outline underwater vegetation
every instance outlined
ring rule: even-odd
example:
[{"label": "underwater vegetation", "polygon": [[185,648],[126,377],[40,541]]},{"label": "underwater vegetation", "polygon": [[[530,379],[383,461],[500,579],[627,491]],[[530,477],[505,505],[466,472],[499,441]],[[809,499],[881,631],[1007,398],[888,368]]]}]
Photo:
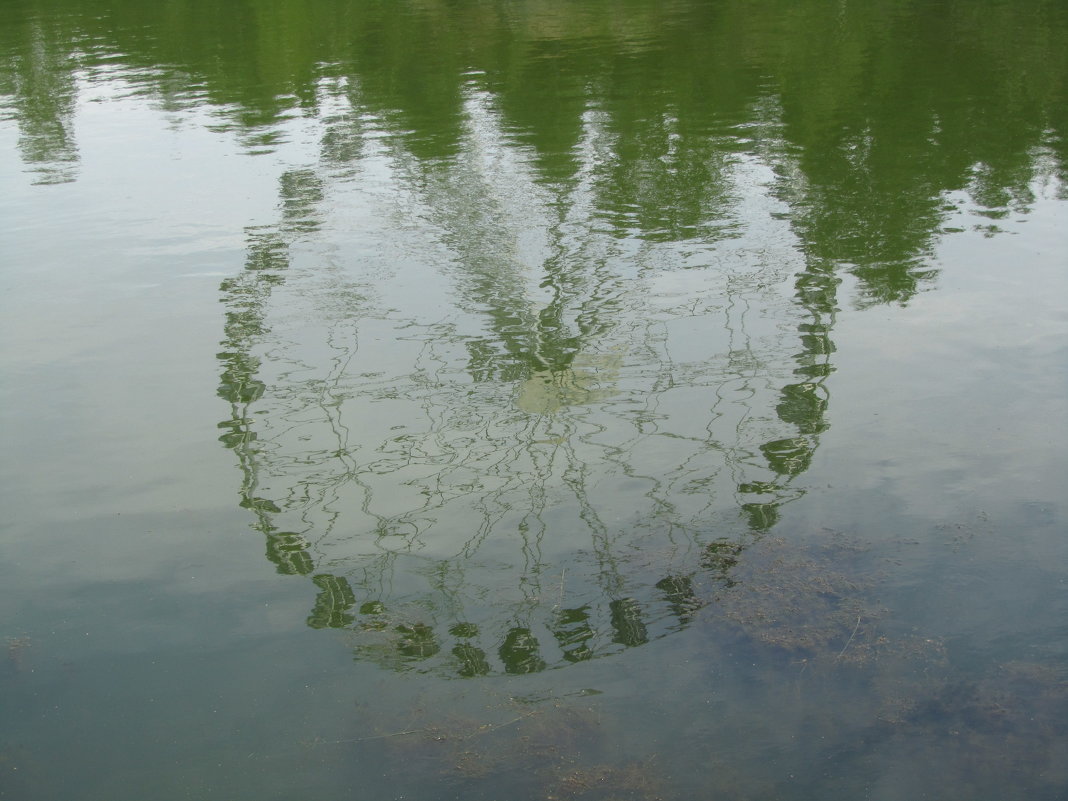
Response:
[{"label": "underwater vegetation", "polygon": [[[882,573],[868,548],[838,535],[810,544],[767,535],[744,544],[719,540],[704,548],[693,571],[670,576],[656,585],[677,619],[687,621],[641,668],[636,663],[643,648],[617,655],[619,671],[640,682],[643,669],[670,676],[671,697],[648,698],[591,690],[520,697],[509,694],[518,676],[541,669],[530,630],[511,632],[496,649],[512,678],[493,679],[488,654],[471,642],[478,626],[457,623],[448,633],[458,641],[452,653],[465,675],[480,682],[458,685],[484,702],[467,717],[436,712],[432,700],[422,699],[411,724],[395,731],[382,731],[332,747],[361,748],[363,739],[381,741],[390,764],[431,766],[430,774],[457,797],[535,799],[543,801],[702,798],[741,801],[924,797],[964,800],[1022,798],[1056,801],[1068,786],[1068,675],[1063,665],[1020,659],[1002,663],[958,660],[945,640],[902,628],[878,598]],[[383,652],[392,660],[431,649],[431,627],[390,619],[385,609],[375,608]],[[644,634],[633,617],[613,627],[639,645]],[[569,623],[576,632],[591,621],[572,615]],[[649,730],[633,731],[636,711]],[[620,618],[634,611],[630,602],[617,607]]]},{"label": "underwater vegetation", "polygon": [[[1065,758],[1068,712],[1068,685],[1061,671],[1027,663],[1009,663],[971,680],[949,670],[926,672],[919,666],[932,664],[930,653],[906,652],[902,657],[921,669],[909,680],[901,680],[899,661],[883,667],[877,661],[841,663],[833,680],[798,684],[798,669],[761,672],[756,688],[719,707],[718,722],[703,719],[695,687],[680,686],[674,722],[666,728],[652,720],[649,732],[620,732],[623,716],[612,697],[584,692],[535,698],[503,698],[488,692],[483,717],[439,716],[423,708],[414,727],[366,737],[386,743],[386,764],[398,772],[414,764],[443,797],[536,799],[540,801],[661,801],[696,798],[751,801],[901,797],[900,792],[942,799],[1059,798],[1068,778]],[[756,716],[796,738],[793,753],[766,750],[767,743],[739,721]],[[834,701],[853,705],[846,714]],[[340,747],[362,748],[362,739]]]},{"label": "underwater vegetation", "polygon": [[[344,629],[357,657],[393,670],[425,672],[464,678],[528,674],[608,656],[658,640],[693,625],[713,636],[772,647],[797,660],[861,663],[901,650],[939,651],[936,640],[889,635],[879,625],[887,614],[876,598],[878,578],[863,547],[839,535],[817,545],[802,545],[764,535],[744,541],[716,540],[702,546],[696,558],[630,594],[624,591],[600,604],[568,605],[562,592],[533,599],[525,616],[519,613],[497,642],[477,623],[468,620],[450,621],[428,602],[388,604],[377,600],[357,604],[353,592],[333,577],[317,576],[313,579],[322,589],[313,619],[337,621],[335,627]],[[646,558],[652,563],[671,564],[671,557],[654,553]]]}]

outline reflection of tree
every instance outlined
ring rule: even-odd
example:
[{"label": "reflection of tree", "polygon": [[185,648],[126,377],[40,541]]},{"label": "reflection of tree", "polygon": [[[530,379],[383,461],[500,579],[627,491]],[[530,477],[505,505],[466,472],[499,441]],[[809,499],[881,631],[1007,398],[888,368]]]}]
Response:
[{"label": "reflection of tree", "polygon": [[[278,142],[277,124],[290,114],[316,111],[319,80],[343,78],[359,88],[365,107],[389,122],[418,159],[448,158],[462,139],[464,86],[472,82],[494,96],[510,135],[529,150],[543,180],[567,182],[580,164],[575,151],[592,96],[611,121],[621,159],[609,166],[598,208],[613,222],[648,237],[693,236],[712,221],[684,188],[709,177],[705,155],[715,158],[723,149],[703,150],[709,140],[744,139],[752,108],[769,99],[781,106],[786,138],[823,209],[812,206],[811,226],[834,236],[840,261],[866,251],[887,267],[900,256],[922,257],[939,222],[939,193],[964,188],[993,206],[1028,204],[1037,148],[1052,152],[1051,170],[1065,175],[1068,26],[1060,0],[977,5],[967,0],[909,5],[889,0],[843,6],[830,0],[704,3],[687,1],[668,4],[526,0],[500,8],[472,2],[350,0],[255,2],[248,0],[182,0],[148,7],[138,0],[115,0],[89,14],[79,0],[17,0],[0,10],[1,93],[26,99],[14,109],[24,129],[36,119],[64,120],[60,107],[72,96],[71,70],[131,68],[122,75],[169,102],[211,102],[228,127],[255,147]],[[872,299],[901,298],[909,279],[899,273],[890,294],[873,292]]]},{"label": "reflection of tree", "polygon": [[[28,13],[21,15],[22,7],[16,3],[13,11],[0,12],[0,45],[3,49],[0,64],[0,95],[11,94],[14,115],[20,129],[19,148],[23,159],[37,173],[37,183],[59,183],[73,180],[78,157],[73,127],[73,120],[76,91],[74,71],[76,64],[66,45],[70,32],[52,29],[63,24],[52,15]],[[13,61],[17,68],[9,70],[3,61]]]}]

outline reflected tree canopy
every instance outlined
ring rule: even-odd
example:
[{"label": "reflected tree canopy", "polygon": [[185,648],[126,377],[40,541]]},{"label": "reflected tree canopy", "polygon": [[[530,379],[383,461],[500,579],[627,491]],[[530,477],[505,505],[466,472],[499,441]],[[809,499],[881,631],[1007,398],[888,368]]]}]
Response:
[{"label": "reflected tree canopy", "polygon": [[225,316],[219,395],[231,409],[218,428],[241,470],[239,497],[279,573],[309,577],[309,627],[348,630],[358,655],[394,669],[432,670],[460,677],[538,672],[642,645],[685,625],[707,600],[694,582],[727,586],[741,550],[781,520],[830,424],[835,322],[843,279],[853,282],[855,305],[902,304],[937,284],[932,250],[963,203],[991,221],[1027,212],[1036,180],[1063,183],[1068,162],[1068,12],[1062,2],[668,2],[417,2],[177,0],[166,4],[113,0],[94,19],[71,13],[64,26],[43,27],[36,0],[13,0],[0,15],[9,61],[0,65],[0,110],[18,124],[21,157],[43,182],[76,178],[78,86],[107,71],[170,112],[211,107],[219,131],[235,136],[252,156],[292,148],[295,120],[314,128],[318,142],[278,175],[276,219],[248,223],[244,267],[220,286]]}]

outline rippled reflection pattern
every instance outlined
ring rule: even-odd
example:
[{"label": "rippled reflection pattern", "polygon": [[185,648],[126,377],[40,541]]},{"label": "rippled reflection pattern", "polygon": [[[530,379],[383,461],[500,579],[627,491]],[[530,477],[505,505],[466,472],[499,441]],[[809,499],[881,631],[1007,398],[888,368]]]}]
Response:
[{"label": "rippled reflection pattern", "polygon": [[460,677],[539,672],[638,647],[683,627],[729,577],[739,553],[779,523],[785,505],[806,493],[805,475],[832,420],[831,390],[840,284],[850,280],[856,307],[905,303],[938,284],[932,253],[965,197],[979,208],[987,236],[1010,214],[1027,214],[1036,184],[1062,182],[1065,171],[1065,17],[1057,3],[984,4],[984,35],[973,31],[971,3],[919,7],[891,0],[858,7],[825,3],[565,3],[177,2],[160,9],[119,1],[96,17],[49,14],[28,0],[3,12],[2,113],[17,123],[21,158],[40,183],[74,180],[79,166],[74,99],[82,85],[141,95],[171,113],[210,107],[213,130],[235,136],[250,155],[291,154],[278,180],[275,221],[247,225],[245,267],[219,287],[225,314],[218,395],[230,405],[218,433],[240,468],[239,497],[279,573],[307,577],[310,627],[348,630],[358,656],[392,668]]}]

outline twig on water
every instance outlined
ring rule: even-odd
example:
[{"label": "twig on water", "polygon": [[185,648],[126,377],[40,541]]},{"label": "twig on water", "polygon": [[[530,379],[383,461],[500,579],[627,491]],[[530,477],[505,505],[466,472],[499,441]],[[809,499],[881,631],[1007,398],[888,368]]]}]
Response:
[{"label": "twig on water", "polygon": [[561,606],[564,598],[566,573],[566,564],[562,569],[561,575],[559,596],[557,602],[554,606],[554,610]]},{"label": "twig on water", "polygon": [[469,739],[477,735],[483,734],[518,722],[539,713],[538,710],[534,710],[497,724],[486,724],[480,727],[474,732],[461,739]]},{"label": "twig on water", "polygon": [[845,645],[841,651],[835,659],[840,659],[853,640],[859,628],[861,621],[861,615],[858,615],[858,619],[856,625],[853,630],[850,636]]},{"label": "twig on water", "polygon": [[362,736],[362,737],[313,742],[311,745],[331,745],[362,742],[403,736],[430,732],[430,728],[422,728],[375,735]]}]

